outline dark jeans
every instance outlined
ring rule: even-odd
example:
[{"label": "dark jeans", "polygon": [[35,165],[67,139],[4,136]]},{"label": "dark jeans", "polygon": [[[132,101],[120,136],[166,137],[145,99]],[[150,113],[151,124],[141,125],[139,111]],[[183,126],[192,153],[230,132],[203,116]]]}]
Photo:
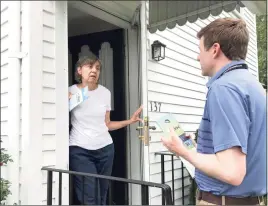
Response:
[{"label": "dark jeans", "polygon": [[[113,161],[114,155],[114,146],[115,145],[111,144],[103,148],[96,150],[87,150],[77,146],[69,146],[69,154],[70,170],[72,171],[90,173],[103,175],[110,176],[112,172]],[[76,204],[97,205],[105,205],[106,203],[107,194],[109,183],[109,181],[102,179],[97,179],[93,177],[84,177],[84,195],[82,194],[83,182],[83,176],[74,176],[73,180],[74,182],[74,189],[76,198],[75,198],[78,202],[74,204]]]}]

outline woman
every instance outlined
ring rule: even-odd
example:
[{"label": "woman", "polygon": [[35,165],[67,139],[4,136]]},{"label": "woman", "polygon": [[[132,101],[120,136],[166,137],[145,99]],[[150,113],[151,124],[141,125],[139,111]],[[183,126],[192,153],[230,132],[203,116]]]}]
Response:
[{"label": "woman", "polygon": [[[70,158],[70,170],[80,172],[91,173],[109,176],[111,175],[114,155],[114,147],[112,139],[108,131],[120,129],[141,120],[139,116],[142,110],[141,106],[129,120],[121,121],[110,121],[111,99],[111,94],[109,90],[98,83],[99,76],[101,71],[101,62],[95,57],[83,57],[78,60],[76,67],[76,80],[79,84],[72,85],[69,89],[69,98],[83,88],[88,87],[88,98],[83,102],[71,111],[71,122],[72,128],[70,134]],[[102,205],[106,204],[106,199],[108,187],[108,181],[99,178],[99,187],[97,187],[97,183],[95,178],[85,178],[84,187],[84,196],[82,193],[83,188],[82,177],[80,176],[74,176],[74,188],[78,204],[96,205],[100,204]],[[99,188],[98,194],[100,194],[100,198],[97,197],[97,188]]]}]

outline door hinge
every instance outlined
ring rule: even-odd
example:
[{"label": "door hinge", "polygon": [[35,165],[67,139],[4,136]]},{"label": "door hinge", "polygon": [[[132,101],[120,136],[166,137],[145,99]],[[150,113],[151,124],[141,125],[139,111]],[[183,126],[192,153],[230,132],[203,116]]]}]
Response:
[{"label": "door hinge", "polygon": [[10,52],[9,58],[16,58],[20,59],[25,58],[28,54],[29,53],[23,52]]}]

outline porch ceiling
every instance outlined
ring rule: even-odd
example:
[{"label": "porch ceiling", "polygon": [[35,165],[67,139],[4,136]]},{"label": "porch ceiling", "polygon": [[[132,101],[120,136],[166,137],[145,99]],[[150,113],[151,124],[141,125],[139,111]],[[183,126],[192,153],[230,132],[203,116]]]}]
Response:
[{"label": "porch ceiling", "polygon": [[231,12],[237,8],[246,6],[250,10],[254,13],[265,13],[265,8],[266,6],[265,1],[251,1],[250,3],[245,1],[222,1],[205,0],[193,1],[161,1],[149,0],[149,24],[148,29],[152,34],[158,30],[162,31],[167,28],[171,29],[177,25],[183,26],[187,21],[191,23],[195,22],[198,18],[202,19],[206,19],[210,14],[214,16],[219,15],[222,11]]},{"label": "porch ceiling", "polygon": [[131,22],[131,20],[136,9],[139,6],[140,2],[141,1],[84,1],[87,2],[89,4],[94,6],[100,9],[107,11],[112,14],[125,20],[126,21]]}]

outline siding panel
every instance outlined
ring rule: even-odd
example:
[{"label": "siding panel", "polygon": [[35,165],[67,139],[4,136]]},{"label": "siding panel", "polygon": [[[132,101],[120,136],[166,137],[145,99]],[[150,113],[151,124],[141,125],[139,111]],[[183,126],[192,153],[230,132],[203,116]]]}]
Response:
[{"label": "siding panel", "polygon": [[[0,135],[1,141],[1,147],[7,150],[8,153],[9,136],[8,131],[8,104],[9,100],[8,89],[9,78],[8,71],[9,67],[8,60],[9,37],[9,2],[7,1],[1,1],[1,55],[1,107],[1,115],[0,126],[1,130]],[[5,165],[0,167],[1,177],[5,179],[8,179],[8,166]]]},{"label": "siding panel", "polygon": [[56,99],[56,92],[55,88],[53,88],[43,87],[43,102],[50,103],[55,103]]},{"label": "siding panel", "polygon": [[6,35],[2,37],[1,40],[1,52],[2,52],[8,49],[9,42],[8,39],[8,35]]},{"label": "siding panel", "polygon": [[3,64],[5,65],[1,66],[1,80],[3,80],[7,78],[8,78],[8,64]]},{"label": "siding panel", "polygon": [[8,89],[9,85],[7,84],[9,84],[8,77],[6,77],[6,78],[1,80],[1,94],[6,93],[8,93]]},{"label": "siding panel", "polygon": [[256,24],[256,16],[250,12],[247,8],[242,8],[241,11],[242,18],[244,19],[247,25],[247,27],[249,31],[250,39],[249,43],[249,47],[246,60],[249,66],[249,68],[252,74],[258,79],[259,79],[258,72],[258,62],[257,43]]},{"label": "siding panel", "polygon": [[43,56],[43,71],[54,73],[55,73],[55,65],[54,67],[55,63],[55,59],[54,58],[50,58],[45,56]]},{"label": "siding panel", "polygon": [[1,67],[4,65],[8,64],[8,48],[4,49],[2,48],[3,51],[1,53]]},{"label": "siding panel", "polygon": [[[42,69],[42,73],[43,79],[42,86],[43,90],[42,109],[42,116],[43,128],[42,132],[43,146],[43,150],[42,154],[43,158],[42,166],[55,167],[56,163],[56,82],[55,53],[55,37],[56,33],[55,26],[55,1],[43,1],[43,55],[42,62],[43,60]],[[47,173],[43,171],[43,186],[43,191],[42,195],[43,203],[46,204],[46,197],[47,179],[46,181]],[[57,201],[56,195],[57,193],[57,189],[56,185],[57,179],[54,175],[53,182],[53,202]]]},{"label": "siding panel", "polygon": [[[8,31],[9,26],[8,28],[9,24],[8,26],[8,21],[4,21],[3,24],[1,21],[1,39],[7,35],[8,35],[9,29]],[[2,14],[1,17],[2,19]]]}]

